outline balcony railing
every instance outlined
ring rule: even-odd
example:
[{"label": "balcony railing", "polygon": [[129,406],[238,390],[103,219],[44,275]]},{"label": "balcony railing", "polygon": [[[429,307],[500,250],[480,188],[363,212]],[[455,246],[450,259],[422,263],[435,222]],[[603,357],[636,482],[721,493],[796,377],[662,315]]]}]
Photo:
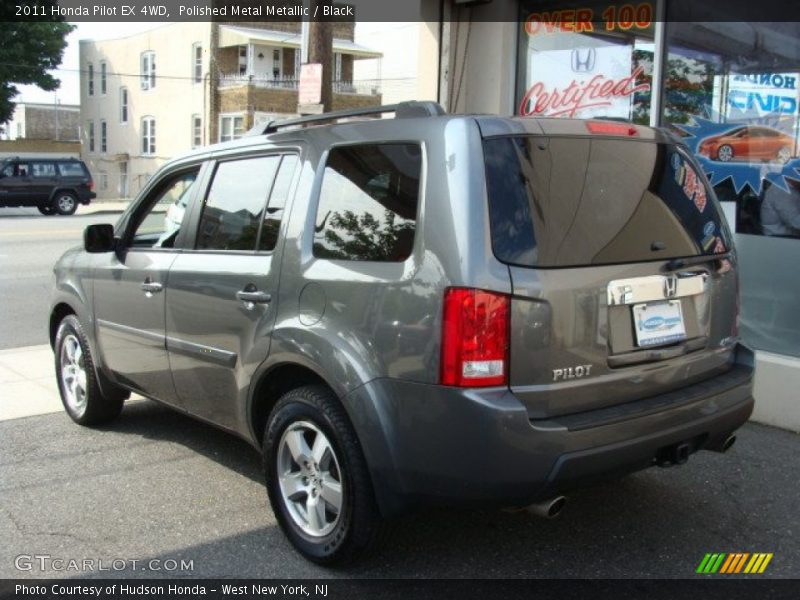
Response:
[{"label": "balcony railing", "polygon": [[[252,85],[259,88],[278,89],[297,91],[299,80],[293,77],[283,77],[275,78],[267,74],[255,74],[251,75],[234,73],[220,75],[219,88],[237,87],[244,85]],[[356,82],[350,81],[333,81],[333,93],[342,94],[367,95],[375,96],[381,94],[381,80],[361,80]]]}]

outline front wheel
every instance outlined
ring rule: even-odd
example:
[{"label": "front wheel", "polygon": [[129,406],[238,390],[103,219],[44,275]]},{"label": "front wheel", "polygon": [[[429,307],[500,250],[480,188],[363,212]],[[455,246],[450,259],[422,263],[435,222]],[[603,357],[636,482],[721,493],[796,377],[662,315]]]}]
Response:
[{"label": "front wheel", "polygon": [[56,196],[54,203],[55,209],[60,215],[66,216],[74,214],[77,211],[78,201],[74,194],[70,192],[59,192]]},{"label": "front wheel", "polygon": [[281,398],[271,413],[264,439],[264,466],[270,502],[279,524],[296,549],[309,560],[321,564],[345,563],[354,559],[375,540],[382,527],[382,521],[377,508],[365,459],[354,431],[336,396],[325,386],[307,386],[290,391]]},{"label": "front wheel", "polygon": [[73,314],[62,319],[57,333],[55,345],[55,365],[58,385],[61,399],[67,413],[74,422],[87,426],[96,425],[112,420],[120,414],[127,394],[119,390],[110,390],[105,394],[100,390],[88,341],[79,320]]},{"label": "front wheel", "polygon": [[791,149],[788,147],[782,147],[778,152],[776,156],[778,163],[784,164],[788,162],[791,158]]},{"label": "front wheel", "polygon": [[724,162],[728,162],[732,160],[734,156],[734,151],[732,146],[726,144],[721,146],[718,150],[717,154],[718,160]]}]

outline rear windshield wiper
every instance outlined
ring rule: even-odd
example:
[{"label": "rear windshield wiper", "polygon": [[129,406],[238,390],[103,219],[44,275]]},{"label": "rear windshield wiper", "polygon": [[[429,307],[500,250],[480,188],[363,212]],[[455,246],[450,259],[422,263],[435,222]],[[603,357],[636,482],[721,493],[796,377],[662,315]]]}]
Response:
[{"label": "rear windshield wiper", "polygon": [[694,265],[702,264],[714,261],[720,261],[730,257],[731,254],[729,250],[728,252],[717,254],[683,258],[676,258],[669,261],[664,265],[663,270],[666,271],[672,271]]}]

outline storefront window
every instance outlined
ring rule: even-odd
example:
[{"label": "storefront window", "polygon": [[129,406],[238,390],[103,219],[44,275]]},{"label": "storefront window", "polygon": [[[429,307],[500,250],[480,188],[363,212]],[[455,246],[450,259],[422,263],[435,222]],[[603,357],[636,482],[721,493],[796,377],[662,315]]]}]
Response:
[{"label": "storefront window", "polygon": [[688,22],[679,12],[684,5],[667,3],[667,51],[665,69],[662,123],[681,136],[699,161],[723,205],[731,225],[737,233],[742,303],[742,336],[752,347],[784,354],[800,354],[800,327],[795,312],[800,290],[800,278],[794,277],[800,257],[800,162],[798,151],[800,68],[800,23]]},{"label": "storefront window", "polygon": [[518,67],[517,114],[531,116],[619,119],[649,125],[654,51],[653,36],[654,2],[629,3],[621,6],[613,2],[552,2],[530,1],[522,3]]},{"label": "storefront window", "polygon": [[797,33],[785,32],[787,23],[694,23],[670,22],[667,27],[668,47],[666,75],[664,83],[664,122],[682,136],[699,159],[722,201],[734,201],[737,233],[800,238],[800,189],[797,182],[798,152],[798,44]]}]

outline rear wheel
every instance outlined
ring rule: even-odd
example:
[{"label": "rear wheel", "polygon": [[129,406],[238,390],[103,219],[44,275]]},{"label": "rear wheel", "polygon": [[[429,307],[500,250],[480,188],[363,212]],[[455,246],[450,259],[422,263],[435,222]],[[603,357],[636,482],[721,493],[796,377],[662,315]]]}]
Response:
[{"label": "rear wheel", "polygon": [[343,563],[351,561],[373,542],[381,529],[382,523],[374,498],[366,462],[354,431],[336,396],[325,386],[306,386],[289,392],[281,398],[273,410],[266,428],[264,443],[264,465],[268,492],[273,509],[281,528],[298,551],[311,561],[321,564]]},{"label": "rear wheel", "polygon": [[787,163],[791,158],[791,149],[788,147],[782,147],[778,152],[776,157],[778,161],[783,164]]},{"label": "rear wheel", "polygon": [[55,209],[58,213],[58,214],[66,216],[74,214],[77,211],[78,201],[74,194],[70,192],[57,192],[54,203]]},{"label": "rear wheel", "polygon": [[717,154],[718,160],[724,162],[728,162],[733,159],[734,155],[734,149],[729,145],[726,144],[721,146],[718,150]]},{"label": "rear wheel", "polygon": [[78,319],[72,314],[61,320],[56,338],[55,347],[55,365],[60,395],[66,411],[72,420],[81,425],[96,425],[112,420],[120,414],[124,401],[128,394],[119,390],[109,390],[104,394],[99,387],[88,341]]}]

